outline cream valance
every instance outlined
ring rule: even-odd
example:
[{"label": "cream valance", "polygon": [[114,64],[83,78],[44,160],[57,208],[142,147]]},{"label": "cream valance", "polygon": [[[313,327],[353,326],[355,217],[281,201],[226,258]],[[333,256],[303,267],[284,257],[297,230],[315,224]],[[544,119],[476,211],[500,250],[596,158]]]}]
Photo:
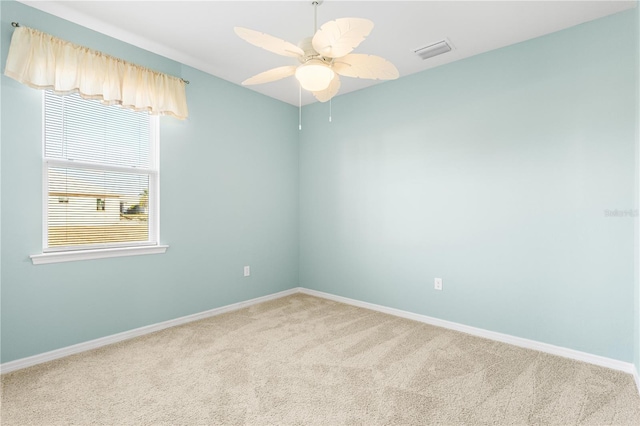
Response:
[{"label": "cream valance", "polygon": [[60,94],[77,92],[84,98],[97,99],[108,105],[117,104],[127,108],[159,115],[170,115],[183,120],[188,116],[186,100],[185,83],[182,79],[154,71],[76,44],[71,43],[31,28],[20,26],[14,30],[5,69],[5,75],[34,88],[51,90]]}]

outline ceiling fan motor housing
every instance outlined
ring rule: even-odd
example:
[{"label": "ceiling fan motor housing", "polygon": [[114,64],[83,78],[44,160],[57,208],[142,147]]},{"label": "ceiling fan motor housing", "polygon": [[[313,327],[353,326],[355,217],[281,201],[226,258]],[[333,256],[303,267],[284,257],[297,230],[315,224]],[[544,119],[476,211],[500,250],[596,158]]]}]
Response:
[{"label": "ceiling fan motor housing", "polygon": [[301,63],[305,63],[312,59],[318,59],[328,64],[331,63],[327,59],[323,57],[313,48],[312,41],[313,37],[307,37],[300,41],[298,45],[304,52],[304,56],[298,58]]}]

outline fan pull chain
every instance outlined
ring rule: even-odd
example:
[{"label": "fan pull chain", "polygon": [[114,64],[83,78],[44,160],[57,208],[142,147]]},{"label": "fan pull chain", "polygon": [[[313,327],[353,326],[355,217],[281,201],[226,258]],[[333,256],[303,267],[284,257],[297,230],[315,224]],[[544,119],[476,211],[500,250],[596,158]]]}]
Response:
[{"label": "fan pull chain", "polygon": [[303,129],[302,128],[301,123],[301,86],[299,83],[299,130]]},{"label": "fan pull chain", "polygon": [[332,99],[330,99],[329,102],[329,122],[332,122]]}]

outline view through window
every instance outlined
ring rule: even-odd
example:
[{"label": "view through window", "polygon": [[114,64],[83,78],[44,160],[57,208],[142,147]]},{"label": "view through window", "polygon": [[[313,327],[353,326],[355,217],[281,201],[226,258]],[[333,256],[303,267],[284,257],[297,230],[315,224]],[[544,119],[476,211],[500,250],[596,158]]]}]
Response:
[{"label": "view through window", "polygon": [[45,211],[45,251],[54,251],[157,244],[157,209],[155,204],[158,187],[157,140],[157,118],[145,112],[138,112],[116,106],[107,106],[96,100],[86,100],[75,94],[61,96],[45,90],[44,101],[44,159],[46,172],[45,187],[46,200]]}]

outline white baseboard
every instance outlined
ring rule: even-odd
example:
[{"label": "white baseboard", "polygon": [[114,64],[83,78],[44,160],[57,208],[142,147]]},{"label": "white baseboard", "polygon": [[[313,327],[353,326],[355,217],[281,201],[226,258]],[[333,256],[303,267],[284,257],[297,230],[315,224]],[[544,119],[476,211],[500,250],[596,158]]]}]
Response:
[{"label": "white baseboard", "polygon": [[299,292],[299,288],[293,288],[288,290],[232,304],[198,313],[142,327],[58,349],[32,356],[0,364],[0,371],[2,374],[50,361],[118,342],[162,330],[171,327],[207,318],[240,309],[260,303],[291,295]]},{"label": "white baseboard", "polygon": [[175,326],[207,318],[298,293],[302,293],[388,314],[493,340],[529,349],[535,350],[624,372],[633,375],[637,387],[640,393],[640,377],[634,364],[540,342],[482,329],[423,315],[361,301],[301,287],[297,287],[280,292],[174,319],[138,328],[32,356],[0,364],[0,370],[2,374],[7,373],[82,352],[94,349],[114,343],[151,333]]},{"label": "white baseboard", "polygon": [[376,311],[412,320],[465,333],[476,336],[543,352],[616,370],[635,375],[636,383],[640,389],[637,372],[634,364],[596,355],[527,339],[465,325],[436,318],[361,301],[305,288],[300,288],[300,292],[306,294],[339,302]]}]

